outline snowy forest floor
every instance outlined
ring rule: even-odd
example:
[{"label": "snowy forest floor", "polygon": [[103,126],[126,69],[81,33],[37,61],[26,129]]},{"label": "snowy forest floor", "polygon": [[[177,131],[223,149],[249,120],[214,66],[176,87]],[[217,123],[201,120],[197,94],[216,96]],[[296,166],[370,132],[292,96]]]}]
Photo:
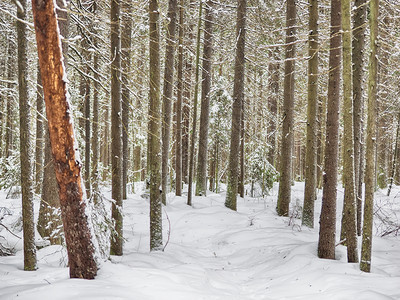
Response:
[{"label": "snowy forest floor", "polygon": [[[339,245],[336,249],[336,260],[322,260],[317,257],[317,245],[322,191],[318,193],[315,209],[315,229],[302,227],[300,218],[304,183],[296,183],[292,193],[291,218],[278,217],[275,211],[277,196],[277,184],[266,198],[238,198],[238,213],[224,207],[225,194],[209,193],[208,197],[194,197],[192,208],[185,205],[186,197],[176,197],[170,192],[163,212],[164,240],[170,239],[164,252],[149,252],[149,202],[138,194],[129,194],[124,203],[124,255],[120,257],[113,256],[109,261],[103,262],[95,280],[69,279],[69,271],[65,265],[66,251],[60,246],[51,246],[38,250],[38,270],[34,272],[23,271],[22,242],[0,226],[0,243],[13,246],[17,251],[16,256],[0,257],[0,299],[52,299],[199,299],[372,299],[400,299],[400,237],[393,234],[379,237],[382,233],[390,231],[399,225],[400,209],[400,188],[395,186],[390,197],[386,197],[383,190],[376,193],[375,220],[372,261],[372,270],[370,274],[361,272],[358,264],[347,264],[346,247]],[[22,237],[20,220],[21,199],[6,199],[6,191],[0,191],[0,206],[8,208],[12,214],[3,218],[2,223]],[[343,190],[338,191],[337,238],[339,235]],[[38,199],[35,204],[35,212],[39,211]],[[106,191],[105,196],[110,198],[110,192]]]}]

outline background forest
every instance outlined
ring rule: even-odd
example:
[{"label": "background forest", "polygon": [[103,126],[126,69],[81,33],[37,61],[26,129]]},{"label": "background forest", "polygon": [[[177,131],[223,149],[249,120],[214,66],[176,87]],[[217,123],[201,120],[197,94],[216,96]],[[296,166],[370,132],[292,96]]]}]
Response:
[{"label": "background forest", "polygon": [[[148,219],[150,229],[146,251],[164,250],[171,239],[171,221],[167,213],[174,215],[178,199],[195,208],[201,207],[206,199],[241,213],[240,205],[250,212],[249,199],[263,199],[264,209],[274,206],[269,215],[285,216],[292,228],[319,228],[319,239],[312,251],[320,258],[340,259],[347,250],[347,262],[360,262],[361,270],[369,272],[371,267],[371,241],[373,235],[397,237],[400,226],[393,208],[387,210],[383,194],[378,197],[380,207],[374,206],[374,193],[398,193],[396,185],[400,185],[400,118],[398,74],[400,39],[400,4],[394,0],[364,0],[319,0],[302,1],[254,0],[199,1],[191,0],[55,0],[65,71],[61,77],[67,80],[69,108],[65,114],[74,121],[74,138],[80,153],[82,183],[81,212],[87,212],[78,230],[70,217],[75,206],[63,198],[57,163],[53,163],[57,139],[53,138],[43,93],[47,81],[41,75],[38,55],[46,53],[46,47],[37,47],[39,22],[27,0],[0,2],[0,138],[0,187],[5,205],[0,204],[0,255],[15,255],[18,249],[10,245],[9,234],[24,233],[24,270],[37,270],[36,250],[62,244],[67,248],[71,277],[95,278],[97,271],[95,259],[122,256],[129,242],[126,222],[131,225],[132,203],[147,202],[149,210],[137,207]],[[21,229],[15,225],[9,199],[22,199]],[[94,242],[82,242],[78,248],[75,243],[85,230],[84,237]],[[94,253],[77,264],[85,251]],[[363,234],[360,260],[357,247],[360,242]],[[342,247],[338,258],[335,249]]]}]

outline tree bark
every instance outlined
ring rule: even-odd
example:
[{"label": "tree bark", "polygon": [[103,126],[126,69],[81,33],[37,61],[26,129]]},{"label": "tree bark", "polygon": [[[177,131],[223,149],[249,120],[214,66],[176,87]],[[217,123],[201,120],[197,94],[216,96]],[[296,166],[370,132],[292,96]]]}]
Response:
[{"label": "tree bark", "polygon": [[355,181],[354,176],[354,143],[353,120],[352,84],[351,46],[351,15],[350,0],[342,0],[342,17],[343,61],[343,121],[344,125],[343,134],[344,137],[343,142],[343,181],[345,189],[344,194],[344,210],[342,222],[342,234],[344,228],[347,247],[348,262],[358,262],[357,239],[356,206]]},{"label": "tree bark", "polygon": [[131,56],[132,33],[132,24],[133,22],[131,13],[132,9],[132,5],[131,0],[122,2],[122,16],[121,51],[121,79],[122,85],[121,89],[122,103],[122,198],[127,200],[127,185],[128,177],[129,155],[128,139],[129,131],[130,101],[131,103],[130,97],[129,78],[131,70],[131,61],[130,54]]},{"label": "tree bark", "polygon": [[294,107],[294,80],[295,62],[293,59],[295,55],[295,50],[296,30],[295,26],[296,22],[296,4],[295,0],[287,0],[286,23],[285,67],[284,90],[283,117],[283,123],[281,145],[281,152],[280,175],[279,188],[277,206],[277,213],[281,216],[288,216],[289,212],[289,205],[291,198],[291,184],[292,160],[293,138],[293,125],[294,121],[293,117]]},{"label": "tree bark", "polygon": [[166,200],[168,181],[169,174],[168,169],[170,138],[171,116],[172,112],[171,109],[174,75],[174,69],[175,43],[177,0],[169,0],[168,5],[168,12],[167,19],[169,20],[166,39],[167,41],[165,55],[164,83],[163,88],[162,113],[163,114],[162,131],[162,203],[166,206]]},{"label": "tree bark", "polygon": [[371,49],[369,61],[368,97],[367,141],[366,150],[366,163],[365,186],[365,198],[364,215],[363,232],[361,256],[360,269],[365,272],[370,272],[371,264],[372,241],[373,213],[374,192],[375,182],[375,168],[376,130],[376,121],[377,75],[378,62],[377,53],[378,28],[379,6],[379,0],[370,0],[370,45]]},{"label": "tree bark", "polygon": [[204,42],[202,66],[202,86],[201,101],[200,120],[199,135],[198,158],[196,185],[196,196],[206,196],[207,186],[207,167],[208,161],[207,157],[208,151],[208,140],[209,122],[210,100],[212,61],[212,57],[213,47],[212,43],[213,35],[212,31],[213,29],[213,1],[207,0],[205,8],[204,35]]},{"label": "tree bark", "polygon": [[97,273],[97,267],[95,259],[95,251],[92,239],[92,235],[88,222],[88,217],[85,212],[86,205],[81,173],[81,166],[76,149],[76,142],[74,138],[70,106],[67,97],[67,88],[64,79],[64,69],[57,23],[53,1],[44,1],[32,0],[33,12],[38,50],[46,107],[46,111],[49,127],[53,156],[55,163],[56,175],[60,190],[60,201],[69,261],[71,278],[78,278],[93,279]]},{"label": "tree bark", "polygon": [[150,81],[149,104],[148,140],[148,169],[150,176],[150,250],[161,250],[163,245],[162,236],[162,203],[160,187],[161,183],[161,133],[161,112],[160,89],[160,48],[159,9],[157,0],[149,0],[149,22],[150,28],[149,32],[150,38],[149,50],[150,54]]},{"label": "tree bark", "polygon": [[329,69],[326,130],[325,170],[324,178],[321,215],[320,216],[320,225],[318,247],[318,254],[319,258],[335,259],[335,244],[336,222],[337,175],[338,166],[339,122],[340,88],[341,46],[341,37],[340,33],[341,27],[341,0],[331,0],[331,15]]},{"label": "tree bark", "polygon": [[318,99],[318,50],[319,46],[318,37],[318,0],[309,0],[309,38],[308,53],[309,57],[308,66],[308,94],[307,117],[307,129],[306,154],[305,177],[304,204],[302,218],[302,225],[312,228],[314,227],[314,204],[316,196],[316,178],[317,156],[317,121]]},{"label": "tree bark", "polygon": [[240,146],[240,136],[242,112],[242,104],[244,100],[244,86],[245,64],[245,41],[246,19],[247,0],[238,0],[236,31],[237,42],[236,47],[235,65],[234,84],[233,96],[232,115],[231,137],[229,159],[227,192],[225,202],[225,206],[233,210],[237,210],[237,191],[239,170],[238,169],[238,165]]},{"label": "tree bark", "polygon": [[361,236],[362,199],[362,174],[360,174],[360,166],[362,158],[360,154],[363,131],[362,125],[363,113],[363,75],[365,39],[366,7],[365,0],[355,0],[354,25],[353,24],[352,54],[352,59],[353,73],[352,77],[353,83],[353,112],[354,134],[354,151],[355,181],[357,204],[357,234]]},{"label": "tree bark", "polygon": [[43,124],[45,120],[43,119],[44,111],[44,106],[43,91],[42,87],[40,70],[38,66],[37,76],[36,93],[37,93],[36,102],[36,134],[35,157],[35,194],[40,194],[43,174],[43,164],[44,142],[44,128]]},{"label": "tree bark", "polygon": [[112,217],[114,224],[114,230],[111,238],[110,253],[112,255],[123,255],[123,241],[122,190],[122,142],[121,135],[122,135],[121,122],[121,58],[120,54],[121,50],[120,23],[120,0],[111,0],[111,86],[111,141],[112,163],[112,197],[113,201],[112,206]]},{"label": "tree bark", "polygon": [[179,36],[178,59],[178,67],[177,74],[178,78],[177,91],[176,116],[176,136],[175,157],[176,189],[176,196],[182,196],[182,106],[183,84],[183,47],[184,25],[184,0],[180,0],[179,15]]},{"label": "tree bark", "polygon": [[19,103],[20,135],[20,159],[22,200],[23,234],[24,262],[24,270],[32,271],[37,269],[35,237],[33,203],[33,166],[31,158],[31,150],[32,152],[30,133],[31,132],[30,125],[31,118],[28,91],[28,73],[27,40],[27,26],[25,22],[27,19],[27,0],[19,0],[21,8],[17,7],[17,16],[18,20],[16,24],[17,28],[18,54],[18,81]]},{"label": "tree bark", "polygon": [[188,178],[189,176],[188,183],[188,192],[187,205],[192,205],[192,189],[194,166],[195,164],[194,159],[196,135],[197,121],[197,110],[199,78],[199,69],[200,47],[201,24],[202,12],[202,7],[203,3],[201,0],[199,7],[199,15],[197,33],[196,49],[195,74],[195,84],[193,106],[192,129],[190,142],[189,165]]}]

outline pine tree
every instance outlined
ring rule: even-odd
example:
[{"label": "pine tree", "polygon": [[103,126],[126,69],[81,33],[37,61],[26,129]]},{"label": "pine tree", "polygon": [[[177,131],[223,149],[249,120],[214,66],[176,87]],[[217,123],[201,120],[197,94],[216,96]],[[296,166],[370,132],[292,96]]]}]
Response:
[{"label": "pine tree", "polygon": [[286,21],[286,34],[284,84],[283,121],[281,145],[280,176],[278,197],[277,206],[277,213],[281,216],[288,216],[289,212],[289,205],[291,198],[291,184],[292,162],[293,135],[294,111],[294,87],[295,63],[294,58],[295,54],[296,26],[295,28],[297,14],[296,13],[296,0],[287,0]]},{"label": "pine tree", "polygon": [[228,177],[228,181],[227,192],[225,202],[225,206],[233,210],[237,210],[237,201],[238,179],[239,172],[238,165],[240,146],[240,138],[242,111],[242,104],[244,100],[244,86],[245,64],[245,43],[246,21],[247,0],[238,0],[236,31],[237,42],[236,45],[235,67],[232,112],[231,138],[229,156]]},{"label": "pine tree", "polygon": [[308,95],[307,118],[307,145],[305,173],[304,205],[302,219],[302,224],[312,228],[314,227],[314,206],[316,187],[317,144],[317,119],[318,97],[318,50],[319,46],[318,39],[318,0],[310,0],[309,7],[309,39],[308,52],[309,56],[308,67]]},{"label": "pine tree", "polygon": [[352,85],[351,45],[351,21],[350,0],[342,0],[342,18],[343,62],[343,121],[344,125],[343,134],[343,183],[345,188],[344,195],[344,201],[342,225],[342,233],[345,232],[347,250],[348,262],[358,262],[357,239],[356,214],[356,197],[355,190],[354,167],[354,143],[353,120]]},{"label": "pine tree", "polygon": [[85,212],[86,204],[81,174],[81,167],[75,147],[74,132],[67,95],[67,87],[64,78],[64,71],[57,20],[53,1],[44,2],[33,0],[32,3],[38,53],[42,78],[47,117],[49,125],[53,156],[55,163],[57,180],[60,190],[60,200],[71,278],[78,278],[93,279],[97,273],[97,266],[95,258],[95,249],[92,240],[92,234],[88,225],[88,218]]},{"label": "pine tree", "polygon": [[149,46],[150,52],[150,81],[149,104],[148,140],[148,170],[150,179],[150,250],[161,250],[163,242],[162,239],[162,203],[160,187],[161,183],[161,121],[160,81],[160,49],[159,9],[157,0],[149,0],[149,20],[150,30],[149,28],[150,42]]},{"label": "pine tree", "polygon": [[369,60],[368,96],[368,109],[367,132],[366,159],[365,190],[365,198],[364,215],[363,232],[361,256],[360,269],[365,272],[370,272],[371,264],[372,240],[373,214],[374,193],[375,181],[375,163],[376,140],[376,116],[377,80],[378,59],[377,54],[379,3],[379,0],[370,0],[370,17],[369,21],[370,25],[370,44],[371,50]]},{"label": "pine tree", "polygon": [[111,239],[110,253],[113,255],[122,255],[123,251],[123,227],[122,204],[122,141],[121,137],[122,133],[121,123],[121,81],[120,77],[121,63],[121,57],[120,14],[120,0],[111,0],[111,79],[111,139],[112,173],[112,197],[113,201],[112,206],[112,217],[114,224],[114,230]]},{"label": "pine tree", "polygon": [[30,122],[31,118],[28,91],[28,80],[27,33],[27,27],[26,23],[27,17],[27,0],[20,0],[20,5],[17,9],[17,30],[18,52],[18,81],[19,103],[20,135],[20,154],[21,176],[22,204],[24,255],[24,269],[29,271],[37,269],[34,222],[33,201],[33,174],[31,156]]},{"label": "pine tree", "polygon": [[335,259],[335,244],[336,222],[337,174],[338,167],[339,123],[340,87],[341,46],[341,37],[340,33],[341,27],[341,0],[331,0],[331,15],[330,38],[329,71],[327,111],[326,132],[326,140],[325,144],[327,145],[325,152],[325,169],[323,189],[322,204],[320,219],[320,225],[318,247],[318,254],[319,258]]}]

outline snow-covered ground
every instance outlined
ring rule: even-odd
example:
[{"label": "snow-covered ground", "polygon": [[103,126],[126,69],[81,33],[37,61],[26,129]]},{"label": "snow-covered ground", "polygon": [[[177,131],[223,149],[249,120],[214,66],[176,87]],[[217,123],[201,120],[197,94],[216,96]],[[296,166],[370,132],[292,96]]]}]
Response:
[{"label": "snow-covered ground", "polygon": [[[315,229],[300,226],[300,220],[295,218],[303,197],[303,183],[296,183],[293,188],[291,218],[278,217],[275,211],[277,194],[276,186],[265,199],[248,197],[238,200],[238,213],[224,208],[224,194],[210,194],[206,197],[194,197],[192,208],[185,205],[186,197],[176,197],[171,193],[164,211],[164,241],[167,241],[169,231],[169,242],[164,252],[149,252],[149,202],[136,194],[131,194],[124,204],[124,234],[126,238],[123,257],[114,257],[103,263],[95,280],[69,279],[68,269],[65,265],[65,250],[56,245],[38,250],[38,270],[33,272],[23,271],[22,242],[0,227],[0,236],[6,237],[10,244],[19,250],[15,256],[0,257],[0,299],[52,299],[204,299],[372,299],[400,299],[400,238],[395,236],[373,237],[372,273],[360,272],[358,264],[347,264],[345,246],[336,246],[337,260],[322,260],[317,257],[318,225],[321,202],[321,191],[316,202]],[[378,191],[376,196],[379,207],[383,210],[393,218],[399,217],[400,189],[395,187],[390,198]],[[0,205],[9,208],[13,214],[4,218],[2,222],[14,230],[15,235],[23,235],[18,231],[19,225],[15,224],[21,209],[20,199],[7,199],[4,190],[0,195]],[[377,220],[375,230],[385,230]],[[340,190],[338,194],[340,208],[343,194]]]}]

